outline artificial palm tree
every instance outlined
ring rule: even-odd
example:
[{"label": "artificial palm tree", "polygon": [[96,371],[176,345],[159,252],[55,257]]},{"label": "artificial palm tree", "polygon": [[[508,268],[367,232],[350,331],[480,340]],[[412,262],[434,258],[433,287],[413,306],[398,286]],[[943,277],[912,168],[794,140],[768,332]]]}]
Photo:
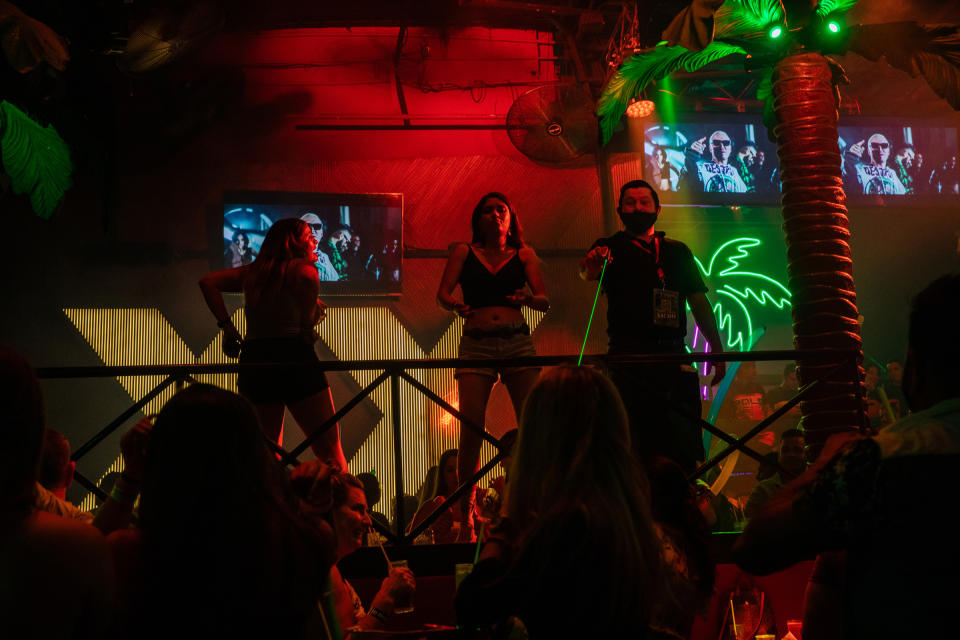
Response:
[{"label": "artificial palm tree", "polygon": [[[665,33],[667,41],[627,59],[607,83],[597,107],[604,144],[610,138],[629,100],[639,95],[650,82],[681,69],[691,71],[730,55],[744,56],[747,68],[761,75],[757,97],[765,102],[764,119],[773,141],[777,144],[781,170],[782,200],[795,345],[799,349],[861,351],[847,215],[838,144],[838,84],[846,80],[841,67],[826,54],[856,53],[874,61],[884,56],[888,63],[913,75],[923,75],[934,91],[960,110],[960,26],[926,27],[913,22],[847,26],[843,18],[857,0],[783,0],[725,0],[698,0],[676,18]],[[816,449],[830,434],[859,427],[861,393],[849,383],[852,372],[844,378],[821,383],[802,407],[809,442]],[[802,384],[818,379],[844,360],[839,356],[828,362],[799,362],[798,371]]]}]

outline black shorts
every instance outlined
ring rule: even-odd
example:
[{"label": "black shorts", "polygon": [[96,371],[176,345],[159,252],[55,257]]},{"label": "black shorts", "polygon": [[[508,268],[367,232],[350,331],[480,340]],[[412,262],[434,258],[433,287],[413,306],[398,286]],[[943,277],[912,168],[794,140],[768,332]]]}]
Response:
[{"label": "black shorts", "polygon": [[[255,404],[282,403],[288,405],[324,391],[330,387],[324,371],[309,368],[289,371],[266,370],[262,371],[241,371],[236,382],[239,393]],[[240,364],[255,363],[282,363],[299,364],[320,363],[312,345],[299,338],[289,337],[285,338],[259,339],[248,340],[243,343],[239,359]]]}]

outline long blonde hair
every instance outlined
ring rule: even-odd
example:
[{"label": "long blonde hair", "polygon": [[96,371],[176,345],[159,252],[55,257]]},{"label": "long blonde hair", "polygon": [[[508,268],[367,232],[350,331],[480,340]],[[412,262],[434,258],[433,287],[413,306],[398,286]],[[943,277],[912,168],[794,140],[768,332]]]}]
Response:
[{"label": "long blonde hair", "polygon": [[[520,534],[520,546],[531,539],[563,547],[564,540],[550,541],[555,532],[564,530],[556,525],[575,518],[587,523],[587,535],[591,544],[603,546],[611,556],[620,559],[615,574],[619,585],[611,590],[608,610],[597,615],[623,616],[647,613],[660,572],[659,544],[652,522],[649,501],[649,485],[642,467],[632,454],[627,416],[618,392],[609,379],[591,368],[563,366],[545,372],[526,399],[521,418],[519,439],[511,462],[508,491],[508,515]],[[596,567],[597,584],[609,584],[612,576],[610,567]]]}]

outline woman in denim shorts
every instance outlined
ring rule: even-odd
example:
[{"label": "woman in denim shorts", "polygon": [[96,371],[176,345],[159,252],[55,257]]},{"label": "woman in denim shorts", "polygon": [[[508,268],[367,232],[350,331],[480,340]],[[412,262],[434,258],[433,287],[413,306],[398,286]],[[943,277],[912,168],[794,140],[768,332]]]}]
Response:
[{"label": "woman in denim shorts", "polygon": [[[438,303],[446,309],[452,310],[466,320],[458,352],[460,359],[504,359],[536,355],[529,328],[521,312],[523,305],[545,312],[549,306],[536,254],[523,243],[520,223],[505,195],[492,191],[481,198],[471,215],[472,241],[454,246],[448,259],[438,291]],[[455,370],[461,412],[477,424],[483,425],[490,392],[498,377],[506,385],[518,417],[525,398],[539,376],[538,367],[462,367]],[[464,482],[478,471],[482,437],[461,424],[458,461],[458,482]],[[461,537],[469,541],[473,528],[471,524],[473,491],[455,515],[462,521]],[[462,290],[462,301],[455,300],[453,293],[458,284]]]}]

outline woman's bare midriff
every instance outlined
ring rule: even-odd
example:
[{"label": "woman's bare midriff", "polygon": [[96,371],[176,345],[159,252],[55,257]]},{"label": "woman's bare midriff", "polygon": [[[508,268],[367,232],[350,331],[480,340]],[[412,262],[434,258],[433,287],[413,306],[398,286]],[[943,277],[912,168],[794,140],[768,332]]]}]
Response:
[{"label": "woman's bare midriff", "polygon": [[525,320],[520,310],[512,307],[508,307],[493,306],[473,309],[463,328],[469,329],[491,330],[506,325],[513,325],[520,326]]}]

